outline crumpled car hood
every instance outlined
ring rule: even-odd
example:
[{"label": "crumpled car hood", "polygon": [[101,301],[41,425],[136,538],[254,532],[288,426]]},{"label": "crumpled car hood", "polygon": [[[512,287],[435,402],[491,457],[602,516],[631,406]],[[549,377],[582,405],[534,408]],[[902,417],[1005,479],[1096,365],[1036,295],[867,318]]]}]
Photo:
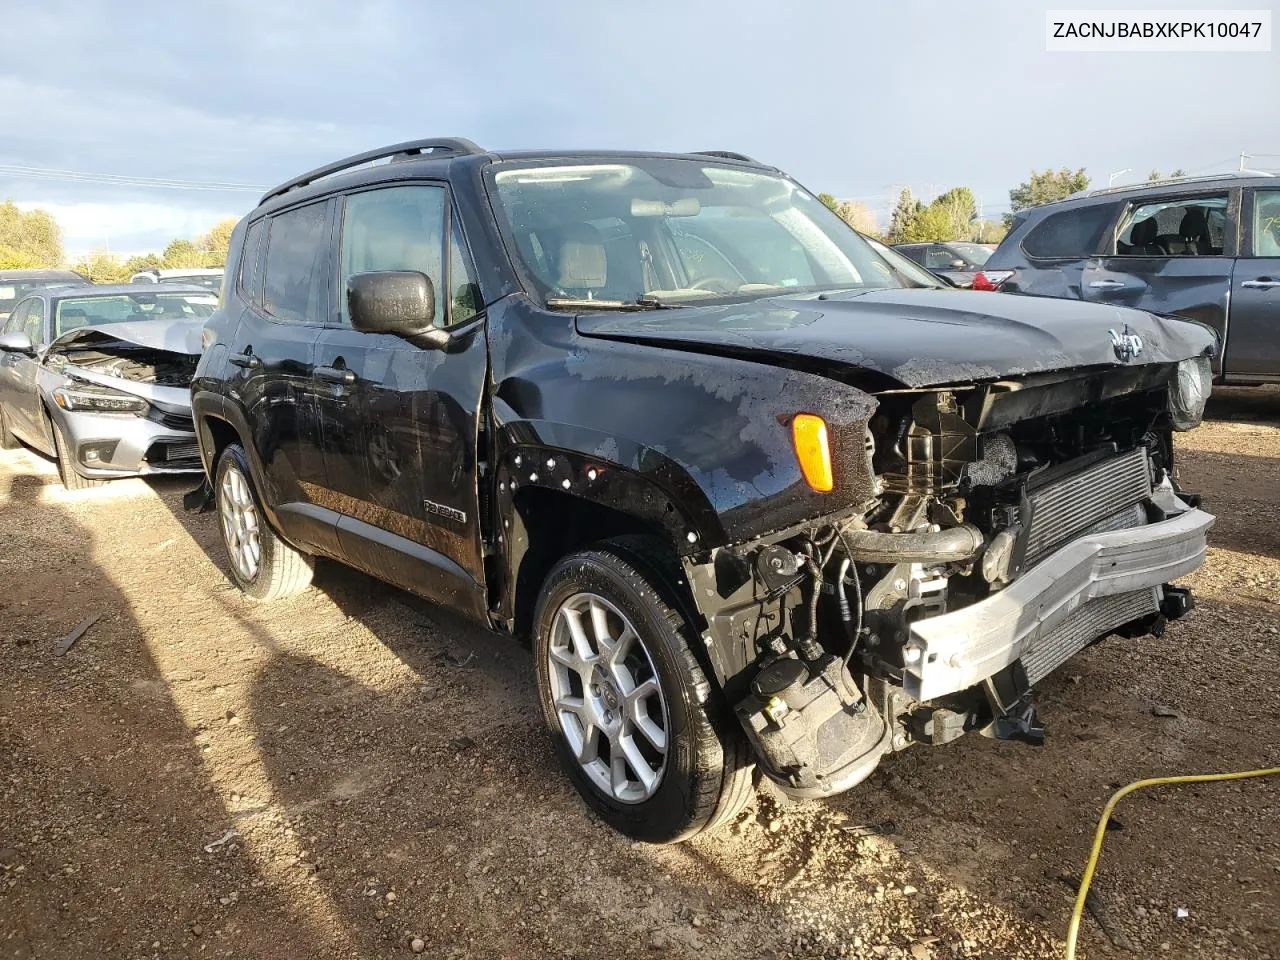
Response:
[{"label": "crumpled car hood", "polygon": [[106,341],[119,340],[154,349],[195,356],[199,356],[202,351],[201,335],[205,321],[201,319],[163,320],[157,319],[86,326],[67,332],[50,344],[48,353],[56,353],[60,348],[74,345],[79,348],[89,347],[94,340]]},{"label": "crumpled car hood", "polygon": [[[924,388],[1084,367],[1170,363],[1216,350],[1216,336],[1205,326],[1132,309],[1065,300],[937,289],[897,289],[833,295],[830,299],[773,297],[742,304],[696,306],[639,313],[586,314],[576,318],[581,335],[703,350],[812,358],[873,370],[911,388]],[[1110,330],[1124,335],[1126,328],[1142,340],[1139,356],[1126,362],[1118,356]]]},{"label": "crumpled car hood", "polygon": [[[87,326],[70,331],[53,341],[46,352],[46,358],[62,353],[108,346],[113,343],[122,341],[146,348],[198,357],[202,351],[201,337],[205,320],[191,320],[151,320]],[[187,388],[140,382],[69,364],[62,372],[44,370],[55,384],[71,379],[78,379],[128,393],[169,407],[190,408],[190,392]]]}]

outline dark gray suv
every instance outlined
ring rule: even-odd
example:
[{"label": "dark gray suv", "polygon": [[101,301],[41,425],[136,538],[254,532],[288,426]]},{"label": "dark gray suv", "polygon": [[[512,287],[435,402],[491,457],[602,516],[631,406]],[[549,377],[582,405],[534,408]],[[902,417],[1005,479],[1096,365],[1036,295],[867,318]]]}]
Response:
[{"label": "dark gray suv", "polygon": [[1214,366],[1221,382],[1247,384],[1280,381],[1280,203],[1280,178],[1258,174],[1231,174],[1093,191],[1020,212],[1009,234],[974,279],[973,289],[1086,300],[1197,320],[1214,328],[1224,345]]}]

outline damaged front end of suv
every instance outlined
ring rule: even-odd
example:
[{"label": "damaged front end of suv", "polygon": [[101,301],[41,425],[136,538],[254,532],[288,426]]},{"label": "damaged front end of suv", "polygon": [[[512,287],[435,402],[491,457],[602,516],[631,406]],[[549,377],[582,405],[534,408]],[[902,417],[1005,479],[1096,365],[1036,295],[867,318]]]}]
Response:
[{"label": "damaged front end of suv", "polygon": [[[1170,583],[1201,565],[1213,518],[1175,482],[1173,433],[1198,424],[1208,395],[1213,336],[1197,326],[1143,314],[1147,362],[1134,363],[1107,337],[1071,356],[1046,360],[902,361],[876,365],[886,373],[862,423],[827,424],[819,409],[798,414],[792,424],[797,456],[811,489],[848,503],[832,514],[685,558],[685,572],[706,626],[704,641],[722,685],[766,775],[788,793],[803,797],[831,796],[864,780],[884,755],[917,744],[942,745],[973,729],[997,738],[1039,741],[1043,735],[1033,704],[1033,687],[1084,647],[1108,635],[1157,634],[1192,607],[1190,591]],[[782,357],[775,335],[756,332],[756,346]],[[833,365],[825,373],[834,379],[858,379]],[[1129,344],[1141,349],[1142,336],[1122,327]],[[819,334],[805,355],[823,354]]]}]

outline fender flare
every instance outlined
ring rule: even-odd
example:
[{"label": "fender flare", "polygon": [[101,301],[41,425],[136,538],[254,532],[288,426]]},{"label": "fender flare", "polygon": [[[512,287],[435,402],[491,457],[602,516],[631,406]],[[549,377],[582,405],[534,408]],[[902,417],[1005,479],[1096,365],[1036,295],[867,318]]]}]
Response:
[{"label": "fender flare", "polygon": [[217,464],[214,460],[216,443],[206,423],[211,418],[223,421],[235,432],[249,464],[253,482],[259,494],[260,505],[275,532],[279,535],[280,525],[270,497],[266,496],[266,475],[255,445],[252,441],[252,432],[239,408],[220,395],[209,391],[195,390],[192,396],[192,414],[196,429],[197,440],[207,476],[212,485]]}]

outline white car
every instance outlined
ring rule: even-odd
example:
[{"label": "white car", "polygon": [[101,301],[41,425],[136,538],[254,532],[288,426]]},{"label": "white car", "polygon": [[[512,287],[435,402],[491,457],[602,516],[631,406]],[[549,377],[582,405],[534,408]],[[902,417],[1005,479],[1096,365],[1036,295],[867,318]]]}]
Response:
[{"label": "white car", "polygon": [[130,283],[154,283],[198,285],[219,293],[222,285],[224,273],[223,268],[168,268],[135,273],[130,279]]}]

